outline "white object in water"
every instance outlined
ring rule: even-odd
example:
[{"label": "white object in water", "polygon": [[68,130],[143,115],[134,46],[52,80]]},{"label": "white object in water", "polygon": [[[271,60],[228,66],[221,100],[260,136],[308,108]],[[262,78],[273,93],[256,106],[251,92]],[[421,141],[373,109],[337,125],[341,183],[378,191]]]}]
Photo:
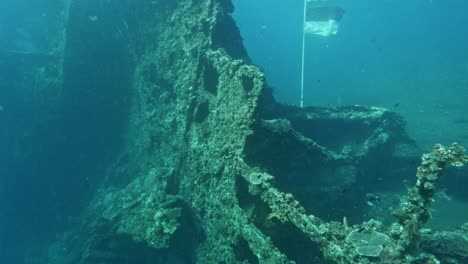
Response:
[{"label": "white object in water", "polygon": [[338,31],[338,21],[331,19],[327,21],[307,21],[304,26],[304,30],[306,34],[313,34],[322,36],[326,37],[332,35],[336,35]]}]

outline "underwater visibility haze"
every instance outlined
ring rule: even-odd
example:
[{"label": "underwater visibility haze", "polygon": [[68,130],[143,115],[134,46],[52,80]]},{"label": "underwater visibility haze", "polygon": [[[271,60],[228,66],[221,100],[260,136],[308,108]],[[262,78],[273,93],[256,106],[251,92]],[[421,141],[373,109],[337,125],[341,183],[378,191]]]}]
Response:
[{"label": "underwater visibility haze", "polygon": [[63,264],[146,263],[150,264],[233,263],[306,263],[468,263],[468,158],[463,147],[468,147],[468,14],[468,2],[461,0],[379,0],[346,1],[342,0],[118,0],[1,0],[0,11],[0,264]]}]

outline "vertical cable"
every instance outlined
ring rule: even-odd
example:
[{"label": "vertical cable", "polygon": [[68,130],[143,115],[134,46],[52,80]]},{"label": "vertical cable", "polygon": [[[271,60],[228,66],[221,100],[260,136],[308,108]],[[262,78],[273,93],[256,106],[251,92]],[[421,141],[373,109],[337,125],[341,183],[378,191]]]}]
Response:
[{"label": "vertical cable", "polygon": [[302,62],[301,69],[301,90],[300,101],[300,105],[301,109],[303,107],[304,99],[304,64],[305,44],[305,30],[306,16],[307,4],[307,0],[304,0],[303,20],[302,40],[302,55],[301,60],[302,58],[301,64]]}]

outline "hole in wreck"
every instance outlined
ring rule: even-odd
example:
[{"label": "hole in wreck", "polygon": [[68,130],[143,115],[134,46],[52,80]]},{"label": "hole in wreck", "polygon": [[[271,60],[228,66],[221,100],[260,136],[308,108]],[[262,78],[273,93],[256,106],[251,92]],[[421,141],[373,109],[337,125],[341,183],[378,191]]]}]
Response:
[{"label": "hole in wreck", "polygon": [[238,261],[246,262],[250,264],[258,264],[259,262],[258,258],[254,255],[250,248],[248,244],[245,240],[241,238],[234,247],[234,253]]},{"label": "hole in wreck", "polygon": [[217,71],[209,62],[205,61],[204,66],[205,66],[204,71],[203,81],[205,90],[213,94],[217,94],[218,85],[219,79],[218,81],[219,76],[217,75],[219,75]]},{"label": "hole in wreck", "polygon": [[204,102],[199,104],[195,112],[194,121],[197,123],[201,123],[205,121],[209,114],[209,107],[208,102]]},{"label": "hole in wreck", "polygon": [[252,78],[248,76],[244,75],[241,78],[242,85],[244,89],[246,92],[250,92],[254,87],[254,82]]},{"label": "hole in wreck", "polygon": [[361,170],[359,164],[343,161],[329,161],[323,153],[311,148],[290,134],[270,130],[259,125],[254,129],[255,133],[248,137],[244,151],[246,156],[245,160],[249,165],[261,168],[275,177],[275,184],[281,191],[293,194],[309,214],[313,214],[325,220],[341,221],[345,217],[352,222],[365,220],[364,213],[368,206],[365,201],[365,196],[368,186],[360,182]]},{"label": "hole in wreck", "polygon": [[239,205],[249,218],[257,227],[261,229],[265,227],[265,223],[267,216],[271,213],[271,209],[257,196],[252,195],[249,189],[249,186],[246,180],[238,176],[236,183],[236,196],[238,200]]},{"label": "hole in wreck", "polygon": [[284,224],[272,222],[269,230],[264,231],[269,235],[276,247],[282,252],[291,260],[292,260],[297,264],[305,264],[312,263],[323,264],[330,263],[323,260],[323,255],[317,243],[310,240],[306,235],[301,232],[295,227],[288,223]]}]

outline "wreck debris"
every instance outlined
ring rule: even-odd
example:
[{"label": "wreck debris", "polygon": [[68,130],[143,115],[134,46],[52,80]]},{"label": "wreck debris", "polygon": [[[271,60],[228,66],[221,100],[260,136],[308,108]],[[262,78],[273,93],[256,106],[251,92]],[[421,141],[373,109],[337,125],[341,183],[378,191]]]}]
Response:
[{"label": "wreck debris", "polygon": [[456,167],[460,167],[468,162],[468,158],[464,153],[464,149],[456,143],[449,147],[445,147],[437,143],[431,153],[423,155],[421,164],[417,170],[417,181],[415,187],[409,190],[407,202],[406,200],[401,207],[392,214],[399,219],[400,228],[405,230],[402,235],[408,236],[401,240],[403,247],[408,247],[409,245],[418,241],[416,237],[424,224],[430,219],[430,207],[433,201],[436,191],[436,183],[442,175],[444,168],[450,165]]},{"label": "wreck debris", "polygon": [[[361,225],[356,225],[352,231],[348,232],[346,225],[332,222],[325,222],[312,215],[307,215],[303,207],[295,200],[291,194],[284,194],[271,185],[270,181],[275,177],[272,176],[264,177],[259,194],[272,210],[270,217],[278,219],[281,223],[290,222],[308,236],[311,240],[319,242],[327,259],[339,263],[379,263],[379,261],[391,261],[391,263],[413,263],[422,256],[418,255],[414,256],[410,246],[420,242],[429,245],[430,241],[422,242],[420,236],[421,228],[429,218],[429,210],[435,191],[435,184],[442,174],[444,168],[449,165],[460,167],[468,162],[468,157],[464,153],[464,149],[454,143],[451,147],[444,147],[440,145],[436,145],[431,153],[423,155],[423,160],[421,165],[418,169],[416,186],[409,191],[409,202],[405,202],[400,210],[401,214],[397,215],[400,220],[399,224],[395,223],[389,228],[384,227],[380,222],[372,220]],[[424,260],[428,263],[438,263],[436,258],[426,253]],[[457,236],[451,241],[455,242],[460,236]],[[457,252],[457,256],[465,254]]]}]

